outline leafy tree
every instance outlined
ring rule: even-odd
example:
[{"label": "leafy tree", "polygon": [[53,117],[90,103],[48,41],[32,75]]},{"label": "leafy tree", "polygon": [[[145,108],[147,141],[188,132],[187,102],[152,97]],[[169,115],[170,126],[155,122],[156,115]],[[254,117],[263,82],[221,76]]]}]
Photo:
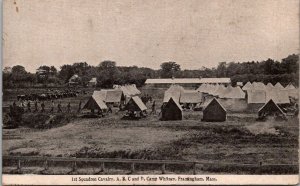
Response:
[{"label": "leafy tree", "polygon": [[160,65],[161,69],[160,77],[161,76],[163,78],[170,78],[174,77],[176,71],[177,72],[181,70],[180,67],[180,65],[178,64],[175,63],[177,62],[165,62]]}]

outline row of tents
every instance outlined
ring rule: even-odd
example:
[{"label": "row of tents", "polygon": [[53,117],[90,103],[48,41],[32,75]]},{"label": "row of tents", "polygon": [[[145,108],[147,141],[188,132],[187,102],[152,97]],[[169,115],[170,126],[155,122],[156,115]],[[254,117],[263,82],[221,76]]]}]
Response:
[{"label": "row of tents", "polygon": [[[213,98],[206,106],[203,111],[203,114],[202,121],[211,122],[221,122],[226,121],[227,117],[227,111],[219,101],[215,98]],[[162,110],[162,115],[161,119],[164,120],[182,120],[182,110],[183,110],[180,104],[171,97],[167,103],[165,105]],[[279,106],[271,99],[261,107],[258,111],[258,117],[259,119],[263,119],[268,116],[274,116],[279,117],[282,119],[286,119],[286,115],[285,114]]]},{"label": "row of tents", "polygon": [[92,111],[93,113],[96,109],[98,112],[102,112],[109,109],[109,107],[116,106],[120,107],[120,108],[124,106],[123,110],[129,110],[133,112],[143,111],[147,109],[147,108],[138,95],[142,93],[137,89],[135,85],[126,85],[124,86],[116,86],[115,85],[113,89],[103,89],[98,91],[94,91],[92,95],[89,99],[85,104],[82,109],[87,109]]},{"label": "row of tents", "polygon": [[[233,112],[257,112],[259,113],[264,112],[264,107],[270,107],[268,105],[272,105],[271,107],[276,109],[279,115],[284,115],[282,109],[291,109],[293,104],[291,104],[291,98],[298,99],[298,90],[291,84],[285,87],[278,83],[274,86],[270,83],[266,85],[260,82],[252,82],[254,83],[247,82],[245,88],[228,86],[226,88],[224,85],[202,84],[198,89],[194,90],[186,90],[182,87],[178,85],[172,85],[169,89],[165,91],[164,96],[163,102],[167,104],[171,98],[176,104],[173,105],[179,105],[184,108],[186,103],[191,103],[197,106],[199,105],[200,109],[203,110],[203,119],[208,120],[205,116],[209,116],[206,114],[208,106],[212,103],[221,105],[217,107],[220,112],[214,111],[217,115],[208,118],[217,118],[223,116],[222,119],[226,118],[224,112],[230,111]],[[292,110],[298,110],[294,106]],[[195,110],[195,106],[191,108]]]}]

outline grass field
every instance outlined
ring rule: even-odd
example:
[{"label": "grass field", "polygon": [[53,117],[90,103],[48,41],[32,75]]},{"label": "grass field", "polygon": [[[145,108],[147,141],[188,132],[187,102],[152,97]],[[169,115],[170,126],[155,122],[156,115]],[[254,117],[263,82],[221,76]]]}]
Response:
[{"label": "grass field", "polygon": [[[9,138],[3,140],[3,155],[26,155],[62,157],[87,157],[110,158],[153,159],[164,160],[184,160],[216,163],[251,164],[257,164],[262,161],[265,164],[298,164],[298,136],[299,127],[298,118],[288,118],[288,121],[279,121],[271,120],[264,122],[256,122],[256,114],[230,113],[226,122],[201,122],[202,112],[197,112],[187,111],[183,113],[184,120],[180,121],[159,121],[158,115],[151,115],[146,118],[135,121],[131,121],[121,120],[122,112],[116,113],[114,109],[114,113],[102,118],[93,118],[87,119],[76,117],[69,122],[61,126],[49,129],[34,129],[26,127],[20,127],[16,129],[3,129],[3,135]],[[211,168],[206,171],[210,173],[244,173],[255,174],[255,171],[244,170],[237,166],[225,169]],[[87,100],[88,95],[80,95],[79,97],[62,100],[64,103],[70,101],[74,106],[74,114],[79,100]],[[283,168],[277,171],[279,173],[291,173],[291,171]],[[155,99],[157,103],[161,102],[160,96],[155,95]],[[13,100],[3,100],[8,104]],[[160,94],[161,90],[156,94]]]}]

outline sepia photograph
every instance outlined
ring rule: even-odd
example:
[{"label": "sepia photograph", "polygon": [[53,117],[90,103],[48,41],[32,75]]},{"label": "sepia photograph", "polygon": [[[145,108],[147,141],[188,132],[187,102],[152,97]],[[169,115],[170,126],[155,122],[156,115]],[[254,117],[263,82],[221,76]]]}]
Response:
[{"label": "sepia photograph", "polygon": [[2,59],[2,181],[3,185],[20,184],[44,185],[83,184],[124,184],[128,185],[139,184],[200,184],[204,185],[223,184],[298,184],[299,169],[299,0],[150,0],[3,0]]}]

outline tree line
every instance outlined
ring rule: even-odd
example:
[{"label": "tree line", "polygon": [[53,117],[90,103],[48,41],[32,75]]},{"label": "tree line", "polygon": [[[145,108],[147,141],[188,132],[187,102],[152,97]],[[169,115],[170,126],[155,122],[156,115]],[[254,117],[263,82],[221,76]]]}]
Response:
[{"label": "tree line", "polygon": [[175,62],[164,62],[160,65],[160,69],[156,70],[149,68],[133,66],[117,66],[117,63],[109,60],[101,62],[96,66],[92,66],[85,62],[76,62],[71,65],[67,64],[61,66],[58,71],[54,66],[48,66],[44,65],[39,67],[35,73],[27,72],[23,66],[19,65],[11,67],[5,67],[3,70],[3,88],[26,87],[65,86],[73,75],[76,74],[80,77],[80,86],[86,86],[89,80],[95,76],[97,79],[97,87],[110,88],[115,84],[135,84],[140,87],[144,85],[147,78],[199,78],[203,77],[207,78],[212,77],[227,77],[231,78],[232,83],[236,85],[236,82],[259,81],[266,83],[270,82],[274,84],[279,82],[286,86],[290,82],[297,86],[299,83],[299,54],[293,54],[288,56],[280,61],[269,59],[258,62],[259,61],[243,62],[220,62],[217,67],[211,68],[202,67],[194,70],[182,70],[179,64]]}]

